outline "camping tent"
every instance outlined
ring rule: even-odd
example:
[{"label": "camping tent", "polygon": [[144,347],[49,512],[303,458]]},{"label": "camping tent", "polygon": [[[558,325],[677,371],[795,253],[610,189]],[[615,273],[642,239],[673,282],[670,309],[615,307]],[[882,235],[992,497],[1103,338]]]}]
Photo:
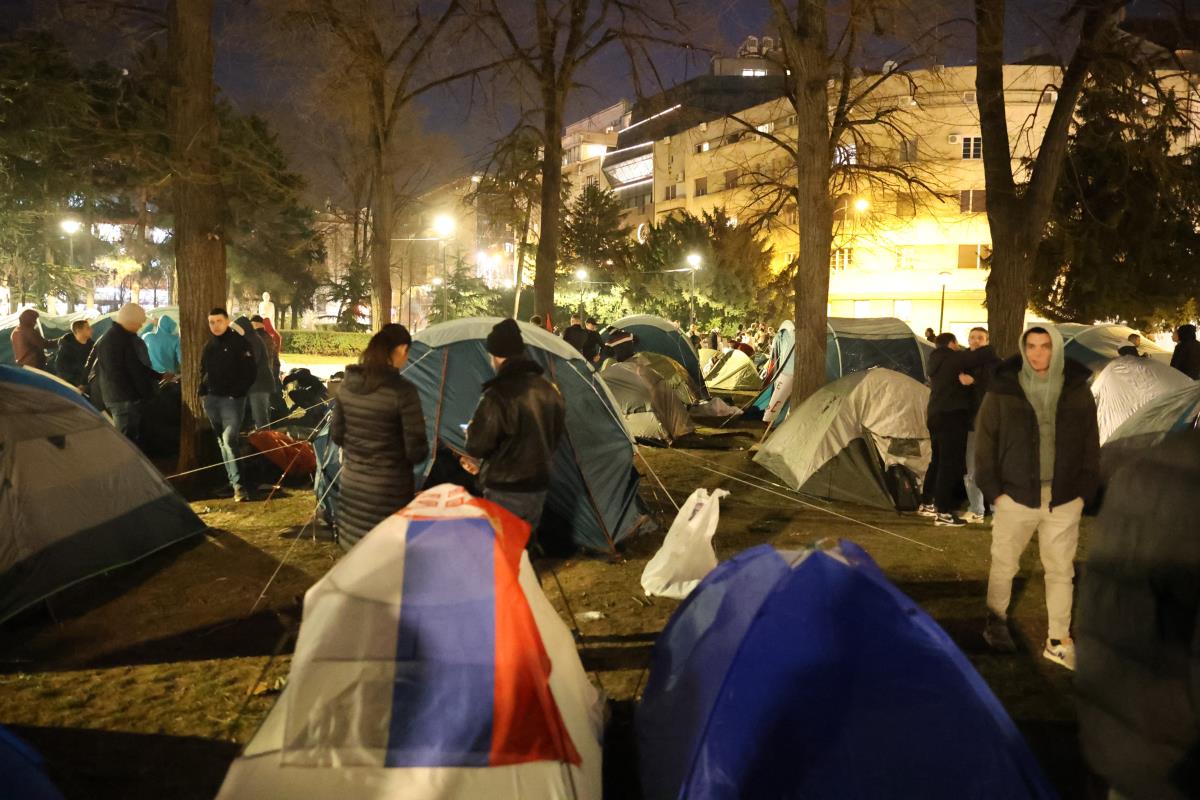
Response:
[{"label": "camping tent", "polygon": [[669,443],[677,438],[695,431],[687,408],[677,397],[668,382],[655,371],[631,361],[610,363],[599,375],[609,389],[621,412],[630,435],[637,439],[647,439]]},{"label": "camping tent", "polygon": [[693,381],[689,372],[675,359],[653,352],[645,351],[634,354],[628,361],[653,372],[666,382],[675,395],[683,405],[689,407],[701,402],[701,390]]},{"label": "camping tent", "polygon": [[926,418],[929,389],[903,374],[880,368],[849,375],[821,388],[804,402],[765,442],[754,459],[795,489],[824,498],[854,502],[887,509],[895,508],[895,501],[887,487],[885,472],[892,465],[903,465],[920,481],[928,467],[931,453]]},{"label": "camping tent", "polygon": [[0,366],[0,621],[70,585],[131,562],[205,529],[204,525],[135,445],[123,436],[77,392],[50,376],[35,370]]},{"label": "camping tent", "polygon": [[1128,336],[1135,333],[1142,337],[1140,351],[1153,359],[1169,364],[1172,354],[1165,350],[1136,330],[1122,325],[1110,324],[1091,325],[1072,323],[1061,323],[1056,326],[1064,341],[1064,352],[1066,356],[1075,359],[1091,369],[1094,373],[1098,373],[1112,360],[1118,357],[1118,348],[1129,345]]},{"label": "camping tent", "polygon": [[[906,324],[896,318],[843,318],[829,317],[827,324],[826,351],[826,377],[830,381],[875,367],[883,367],[903,374],[920,383],[926,379],[924,361],[917,338]],[[774,381],[766,386],[752,404],[755,416],[767,411],[774,403],[774,392],[781,391],[790,396],[792,373],[785,367],[793,367],[794,352],[783,357],[785,369]],[[789,401],[785,400],[777,405],[772,425],[779,425],[788,413]]]},{"label": "camping tent", "polygon": [[1091,387],[1096,399],[1101,445],[1105,442],[1121,424],[1143,406],[1160,396],[1192,386],[1193,381],[1181,372],[1155,359],[1130,356],[1123,356],[1110,361],[1094,379]]},{"label": "camping tent", "polygon": [[789,319],[781,322],[778,330],[772,339],[769,356],[769,367],[767,377],[772,379],[781,374],[792,374],[794,370],[794,353],[795,335],[794,322]]},{"label": "camping tent", "polygon": [[3,796],[21,800],[62,800],[62,795],[46,775],[44,760],[40,754],[4,727],[0,727],[0,773],[3,777]]},{"label": "camping tent", "polygon": [[518,800],[573,797],[600,800],[603,702],[584,672],[570,632],[543,593],[525,550],[529,526],[497,505],[474,498],[458,487],[442,485],[419,494],[406,509],[382,521],[305,594],[303,617],[286,688],[261,727],[226,776],[218,798],[432,799],[461,797]]},{"label": "camping tent", "polygon": [[[541,539],[565,533],[578,545],[599,552],[614,552],[615,545],[635,530],[643,518],[637,494],[637,475],[633,468],[634,447],[610,393],[579,352],[555,335],[527,323],[519,323],[527,348],[527,355],[545,369],[547,378],[557,385],[566,403],[566,433],[555,456]],[[432,456],[416,468],[417,486],[423,486],[434,471],[438,452],[464,453],[466,428],[480,399],[482,384],[495,376],[484,341],[499,318],[465,318],[432,326],[415,335],[409,362],[401,374],[415,384],[420,394]]]},{"label": "camping tent", "polygon": [[[33,309],[39,312],[39,323],[44,337],[48,340],[54,340],[69,332],[74,321],[81,319],[92,319],[93,340],[98,341],[101,335],[111,327],[116,312],[97,317],[95,310],[78,311],[65,315],[53,315],[39,309]],[[13,364],[11,341],[11,332],[17,325],[19,313],[0,317],[0,364]],[[169,316],[178,323],[178,307],[170,306],[147,310],[148,325],[152,326],[162,316]]]},{"label": "camping tent", "polygon": [[811,800],[867,798],[988,799],[1049,798],[1056,796],[1003,707],[946,633],[915,603],[896,589],[862,549],[843,539],[834,549],[785,552],[763,545],[741,553],[711,572],[681,605],[657,640],[646,690],[636,718],[643,793],[646,800],[764,798],[805,798]]},{"label": "camping tent", "polygon": [[674,324],[660,317],[642,314],[623,318],[610,325],[614,329],[622,329],[637,336],[637,347],[639,351],[657,353],[670,357],[682,365],[691,377],[696,387],[702,394],[702,399],[708,399],[697,355],[691,344],[683,334]]},{"label": "camping tent", "polygon": [[1158,397],[1140,408],[1121,424],[1108,438],[1101,449],[1101,466],[1103,475],[1111,475],[1116,468],[1126,461],[1130,453],[1154,446],[1171,433],[1200,428],[1200,382],[1189,382],[1188,386]]},{"label": "camping tent", "polygon": [[740,350],[732,349],[721,356],[710,368],[704,377],[710,391],[739,391],[756,392],[760,390],[763,382],[752,359]]}]

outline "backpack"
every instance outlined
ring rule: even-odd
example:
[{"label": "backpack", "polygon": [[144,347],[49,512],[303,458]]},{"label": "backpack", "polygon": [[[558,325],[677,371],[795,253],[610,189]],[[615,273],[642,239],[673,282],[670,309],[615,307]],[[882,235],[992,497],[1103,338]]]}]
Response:
[{"label": "backpack", "polygon": [[917,477],[911,470],[902,464],[893,464],[888,466],[884,474],[885,484],[893,500],[898,511],[916,511],[920,505],[920,494]]}]

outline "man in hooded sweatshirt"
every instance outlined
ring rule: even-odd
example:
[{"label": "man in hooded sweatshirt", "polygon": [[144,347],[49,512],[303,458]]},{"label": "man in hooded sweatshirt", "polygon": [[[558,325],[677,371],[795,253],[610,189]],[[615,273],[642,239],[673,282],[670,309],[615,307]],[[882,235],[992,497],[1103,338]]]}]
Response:
[{"label": "man in hooded sweatshirt", "polygon": [[478,475],[484,497],[502,506],[531,525],[531,538],[540,521],[550,481],[552,459],[565,427],[565,405],[559,390],[543,376],[543,369],[525,356],[525,347],[519,327],[513,319],[505,319],[495,326],[485,341],[497,376],[483,384],[483,394],[467,429],[466,440],[467,457],[462,458],[463,469]]},{"label": "man in hooded sweatshirt", "polygon": [[45,340],[37,326],[39,315],[35,309],[26,309],[19,314],[17,327],[12,331],[10,338],[14,361],[18,366],[35,368],[45,370],[47,363],[46,349],[55,347],[55,343]]},{"label": "man in hooded sweatshirt", "polygon": [[1171,366],[1179,370],[1193,380],[1200,379],[1200,344],[1197,340],[1197,330],[1195,325],[1187,324],[1178,327],[1174,333],[1173,338],[1176,344],[1170,363]]},{"label": "man in hooded sweatshirt", "polygon": [[275,387],[275,379],[269,347],[264,337],[258,335],[250,318],[242,316],[235,321],[234,325],[248,343],[253,354],[256,368],[254,381],[250,387],[247,397],[253,426],[257,429],[266,427],[271,421],[270,408],[271,396]]},{"label": "man in hooded sweatshirt", "polygon": [[142,339],[146,345],[152,367],[158,372],[179,374],[181,365],[181,348],[177,322],[168,316],[161,316],[153,330],[142,335]]},{"label": "man in hooded sweatshirt", "polygon": [[994,508],[990,569],[987,593],[988,620],[983,637],[993,649],[1009,653],[1016,649],[1007,622],[1013,580],[1019,570],[1020,557],[1036,531],[1045,577],[1048,630],[1043,657],[1074,670],[1075,650],[1070,631],[1073,596],[1074,561],[1077,550],[1080,518],[1085,504],[1093,498],[1099,484],[1099,436],[1095,402],[1088,385],[1091,370],[1064,356],[1062,338],[1054,328],[1030,327],[1020,339],[1020,353],[998,365],[976,419],[975,482]]}]

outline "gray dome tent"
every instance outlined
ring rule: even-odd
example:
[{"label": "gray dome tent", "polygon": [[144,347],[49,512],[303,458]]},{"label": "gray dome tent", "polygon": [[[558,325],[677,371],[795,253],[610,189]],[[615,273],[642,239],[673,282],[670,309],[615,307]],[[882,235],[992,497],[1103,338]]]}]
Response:
[{"label": "gray dome tent", "polygon": [[667,380],[648,367],[631,361],[608,364],[599,375],[609,389],[621,412],[630,435],[637,439],[646,439],[669,444],[678,438],[694,431],[687,408],[678,398]]}]

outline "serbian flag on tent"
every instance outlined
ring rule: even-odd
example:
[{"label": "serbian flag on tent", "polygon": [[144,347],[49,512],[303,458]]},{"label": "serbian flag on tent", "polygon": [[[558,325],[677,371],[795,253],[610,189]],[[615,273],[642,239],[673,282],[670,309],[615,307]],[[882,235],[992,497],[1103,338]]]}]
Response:
[{"label": "serbian flag on tent", "polygon": [[527,524],[495,504],[474,498],[457,486],[443,485],[422,493],[405,509],[381,523],[307,593],[302,623],[286,691],[244,753],[232,766],[219,797],[464,797],[600,797],[601,701],[584,673],[569,632],[543,594],[523,549],[530,533]]}]

